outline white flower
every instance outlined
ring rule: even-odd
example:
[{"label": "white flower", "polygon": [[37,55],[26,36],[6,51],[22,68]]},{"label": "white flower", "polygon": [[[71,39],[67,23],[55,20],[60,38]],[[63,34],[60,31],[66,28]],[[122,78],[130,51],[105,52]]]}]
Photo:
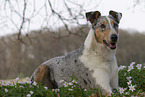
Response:
[{"label": "white flower", "polygon": [[72,83],[79,83],[75,80],[73,80]]},{"label": "white flower", "polygon": [[131,93],[127,92],[124,94],[128,95]]},{"label": "white flower", "polygon": [[34,85],[36,86],[37,84],[38,83],[34,81],[33,84]]},{"label": "white flower", "polygon": [[34,92],[32,91],[30,91],[31,96]]},{"label": "white flower", "polygon": [[5,88],[5,92],[8,92],[10,90],[6,89]]},{"label": "white flower", "polygon": [[61,89],[52,89],[53,92],[54,90],[57,94],[60,90]]},{"label": "white flower", "polygon": [[138,64],[136,65],[137,69],[141,70],[142,64]]},{"label": "white flower", "polygon": [[119,90],[120,94],[125,93],[123,92],[127,89],[126,88],[122,89],[124,88],[119,88]]},{"label": "white flower", "polygon": [[84,91],[87,91],[87,89],[84,89]]},{"label": "white flower", "polygon": [[48,91],[48,87],[44,87],[46,91],[47,89]]},{"label": "white flower", "polygon": [[55,89],[52,89],[52,91],[55,91]]},{"label": "white flower", "polygon": [[133,68],[134,70],[134,67],[130,65],[129,67],[128,65],[128,71],[127,69],[128,72],[132,70]]},{"label": "white flower", "polygon": [[61,89],[56,89],[56,92],[59,92],[60,90]]},{"label": "white flower", "polygon": [[71,82],[67,84],[71,85],[69,86],[72,86],[74,84]]},{"label": "white flower", "polygon": [[68,89],[69,91],[73,91],[73,89]]},{"label": "white flower", "polygon": [[63,83],[64,81],[65,80],[60,80],[59,83]]},{"label": "white flower", "polygon": [[24,88],[24,86],[20,86],[18,87]]},{"label": "white flower", "polygon": [[127,80],[131,80],[132,77],[130,76],[125,78],[127,78]]},{"label": "white flower", "polygon": [[129,85],[131,85],[131,82],[133,81],[129,80],[130,81],[126,83]]},{"label": "white flower", "polygon": [[132,66],[136,63],[134,62],[133,62],[129,65]]},{"label": "white flower", "polygon": [[145,69],[145,66],[144,67]]},{"label": "white flower", "polygon": [[14,80],[18,81],[19,79],[19,77],[18,77]]},{"label": "white flower", "polygon": [[27,94],[27,97],[31,97],[31,95],[29,94]]},{"label": "white flower", "polygon": [[125,66],[120,66],[118,69],[118,71],[122,70],[127,67]]},{"label": "white flower", "polygon": [[129,90],[131,90],[133,92],[135,90],[135,86],[136,85],[132,86],[132,83],[130,87],[129,85]]},{"label": "white flower", "polygon": [[64,87],[68,87],[68,83],[66,82],[62,85],[64,85]]}]

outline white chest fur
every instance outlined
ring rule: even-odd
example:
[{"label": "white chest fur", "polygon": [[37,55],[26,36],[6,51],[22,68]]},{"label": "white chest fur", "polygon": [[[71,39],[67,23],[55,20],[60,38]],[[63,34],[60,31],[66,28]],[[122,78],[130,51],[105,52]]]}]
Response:
[{"label": "white chest fur", "polygon": [[116,88],[117,90],[118,86],[118,72],[117,74],[118,69],[115,56],[111,57],[109,61],[109,59],[105,59],[99,55],[93,54],[89,53],[91,52],[86,52],[85,49],[82,56],[80,56],[80,61],[88,68],[89,68],[90,71],[93,71],[92,75],[94,78],[96,82],[96,83],[94,84],[99,85],[106,91],[104,92],[108,91],[106,92],[112,92],[112,88]]}]

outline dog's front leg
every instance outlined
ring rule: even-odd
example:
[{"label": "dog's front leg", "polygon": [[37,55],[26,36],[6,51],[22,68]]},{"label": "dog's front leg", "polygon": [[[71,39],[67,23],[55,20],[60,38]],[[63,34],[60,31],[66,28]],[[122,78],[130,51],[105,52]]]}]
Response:
[{"label": "dog's front leg", "polygon": [[112,74],[111,85],[112,89],[118,89],[118,67],[116,67],[115,69],[114,67],[114,72],[112,72]]},{"label": "dog's front leg", "polygon": [[112,93],[112,89],[110,85],[110,77],[108,73],[105,69],[103,69],[97,68],[99,69],[94,69],[94,71],[93,75],[96,79],[96,85],[99,85],[100,87],[103,91],[102,90],[103,94],[106,93],[110,93],[108,94]]}]

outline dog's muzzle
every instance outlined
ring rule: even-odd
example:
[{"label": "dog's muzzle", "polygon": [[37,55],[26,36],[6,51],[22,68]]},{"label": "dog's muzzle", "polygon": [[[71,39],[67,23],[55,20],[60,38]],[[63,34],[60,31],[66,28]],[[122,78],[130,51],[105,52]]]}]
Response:
[{"label": "dog's muzzle", "polygon": [[115,50],[117,45],[115,44],[117,44],[118,36],[115,34],[113,34],[110,36],[111,42],[109,42],[105,40],[103,40],[103,43],[109,48],[113,50],[114,48]]}]

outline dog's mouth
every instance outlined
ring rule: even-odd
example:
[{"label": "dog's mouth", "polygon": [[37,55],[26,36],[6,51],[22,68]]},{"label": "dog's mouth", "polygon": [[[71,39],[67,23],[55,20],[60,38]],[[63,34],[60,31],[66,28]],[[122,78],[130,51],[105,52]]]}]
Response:
[{"label": "dog's mouth", "polygon": [[116,45],[117,47],[116,42],[112,42],[110,43],[104,40],[103,39],[103,43],[109,48],[113,50],[114,49],[116,49]]}]

